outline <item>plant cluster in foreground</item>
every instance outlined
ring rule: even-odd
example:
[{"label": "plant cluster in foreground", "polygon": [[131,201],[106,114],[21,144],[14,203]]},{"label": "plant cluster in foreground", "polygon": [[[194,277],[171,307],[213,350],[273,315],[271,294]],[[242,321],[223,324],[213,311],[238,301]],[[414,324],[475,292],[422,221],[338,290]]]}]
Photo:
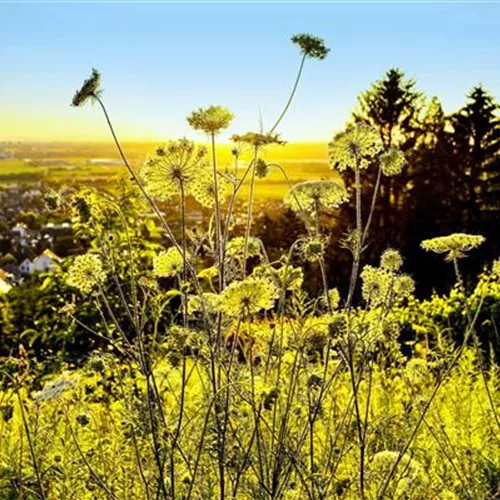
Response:
[{"label": "plant cluster in foreground", "polygon": [[[101,193],[71,193],[69,199],[79,231],[91,241],[88,253],[76,257],[56,275],[72,296],[61,312],[101,344],[78,368],[66,366],[50,376],[42,376],[24,351],[8,360],[0,378],[0,491],[4,498],[71,499],[322,499],[490,499],[500,496],[499,406],[498,365],[487,357],[479,336],[485,306],[490,324],[495,325],[500,297],[498,261],[479,280],[472,294],[467,293],[458,262],[485,242],[481,235],[455,234],[422,242],[423,248],[443,255],[453,263],[457,281],[449,296],[418,302],[414,296],[414,284],[397,249],[387,248],[377,264],[363,262],[379,185],[378,181],[366,204],[362,175],[371,170],[381,179],[398,175],[406,166],[403,152],[385,148],[377,132],[364,122],[356,124],[334,137],[329,146],[333,178],[291,185],[284,201],[304,223],[304,233],[275,260],[271,260],[262,241],[252,235],[256,181],[274,167],[289,181],[283,166],[266,162],[266,150],[282,143],[275,131],[290,107],[306,59],[324,59],[329,52],[321,39],[303,33],[292,38],[303,56],[296,82],[281,115],[269,130],[235,135],[234,165],[221,169],[217,162],[217,136],[232,123],[233,113],[219,105],[200,109],[188,116],[189,124],[209,137],[207,150],[184,138],[158,147],[138,173],[127,160],[100,95],[100,75],[95,70],[72,101],[77,107],[90,99],[99,101],[120,153],[136,189],[155,216],[145,224],[148,230],[164,235],[163,244],[146,244],[142,237],[143,225],[128,204]],[[330,287],[324,253],[330,234],[323,222],[350,199],[354,199],[355,221],[338,250],[351,253],[351,277],[345,293]],[[208,227],[192,229],[186,209],[191,197],[212,212]],[[236,230],[234,208],[244,182],[249,186],[244,227]],[[318,274],[322,286],[315,296],[304,290],[304,267]],[[159,207],[161,199],[179,205],[175,228]],[[354,184],[347,188],[336,173],[354,172]],[[446,332],[453,316],[457,331],[458,344]],[[408,330],[416,335],[405,340]]]}]

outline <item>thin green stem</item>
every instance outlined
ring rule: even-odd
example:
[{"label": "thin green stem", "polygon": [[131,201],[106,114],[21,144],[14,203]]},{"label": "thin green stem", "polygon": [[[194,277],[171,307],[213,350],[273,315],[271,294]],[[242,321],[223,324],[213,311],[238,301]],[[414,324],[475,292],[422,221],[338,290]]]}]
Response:
[{"label": "thin green stem", "polygon": [[365,226],[361,240],[361,246],[363,246],[368,235],[368,232],[372,221],[379,189],[380,185],[382,170],[380,166],[379,167],[377,177],[372,197],[369,215],[368,216],[366,226]]},{"label": "thin green stem", "polygon": [[223,285],[224,267],[222,247],[222,239],[221,218],[219,198],[218,187],[217,159],[215,141],[215,134],[212,132],[211,137],[212,161],[214,189],[215,213],[215,226],[216,234],[215,249],[218,261],[219,279],[219,289],[222,290]]},{"label": "thin green stem", "polygon": [[354,256],[350,280],[348,296],[346,303],[346,309],[349,309],[352,303],[359,270],[362,239],[362,229],[361,186],[359,165],[357,164],[355,168],[355,179],[356,201],[356,232],[353,252]]},{"label": "thin green stem", "polygon": [[24,403],[21,396],[20,391],[18,387],[16,387],[16,391],[18,398],[20,410],[21,415],[26,434],[33,466],[37,480],[37,484],[39,489],[41,499],[45,500],[45,495],[38,465],[37,463],[35,451],[31,436],[31,432],[29,427],[25,413],[24,407]]},{"label": "thin green stem", "polygon": [[292,102],[298,87],[307,55],[305,53],[301,60],[298,73],[290,95],[288,100],[285,106],[277,120],[274,124],[269,131],[269,134],[272,134],[276,129],[286,114]]},{"label": "thin green stem", "polygon": [[245,278],[246,274],[246,267],[248,251],[248,246],[252,224],[254,193],[255,178],[258,153],[258,149],[255,147],[254,153],[252,173],[250,183],[250,189],[246,223],[245,236],[243,255],[242,264],[242,278]]}]

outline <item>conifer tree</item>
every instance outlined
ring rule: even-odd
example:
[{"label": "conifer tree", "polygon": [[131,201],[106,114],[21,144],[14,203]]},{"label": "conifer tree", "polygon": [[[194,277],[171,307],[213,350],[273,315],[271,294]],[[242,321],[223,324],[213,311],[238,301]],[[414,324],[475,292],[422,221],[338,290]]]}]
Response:
[{"label": "conifer tree", "polygon": [[479,231],[499,218],[500,212],[500,121],[498,114],[500,108],[493,97],[480,85],[473,88],[467,96],[468,101],[466,105],[451,117],[454,158],[464,187],[461,198],[467,229]]}]

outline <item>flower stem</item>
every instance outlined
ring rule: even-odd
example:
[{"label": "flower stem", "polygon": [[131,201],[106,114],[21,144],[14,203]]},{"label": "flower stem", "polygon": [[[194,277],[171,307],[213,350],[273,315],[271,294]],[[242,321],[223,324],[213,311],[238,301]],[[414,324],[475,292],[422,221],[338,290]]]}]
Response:
[{"label": "flower stem", "polygon": [[250,190],[248,206],[246,227],[245,236],[243,255],[242,264],[242,278],[245,278],[246,272],[246,267],[248,251],[248,246],[250,235],[252,223],[253,204],[254,198],[254,194],[255,176],[257,160],[258,153],[258,149],[255,147],[252,172],[250,184]]},{"label": "flower stem", "polygon": [[380,185],[382,170],[379,166],[376,182],[373,193],[372,198],[370,209],[366,225],[364,229],[361,241],[361,245],[363,245],[368,235],[368,233],[372,220],[375,209],[376,202]]},{"label": "flower stem", "polygon": [[139,178],[125,156],[124,152],[114,130],[113,126],[103,101],[96,95],[94,97],[101,107],[119,153],[124,164],[132,177],[132,179],[137,185],[159,219],[162,225],[166,231],[169,238],[179,251],[181,251],[180,246],[174,236],[169,226],[155,202],[147,192]]},{"label": "flower stem", "polygon": [[356,205],[356,239],[354,251],[354,256],[350,280],[348,296],[346,303],[346,309],[350,308],[353,298],[354,292],[359,270],[362,240],[362,224],[361,201],[361,186],[359,165],[356,165],[355,172]]},{"label": "flower stem", "polygon": [[288,100],[282,112],[277,120],[273,126],[269,131],[269,134],[272,134],[276,129],[286,114],[292,102],[298,86],[301,76],[306,58],[306,54],[304,54],[302,58],[297,76],[295,82]]},{"label": "flower stem", "polygon": [[215,223],[216,235],[215,248],[218,262],[219,276],[219,288],[221,292],[223,287],[224,267],[222,245],[222,238],[220,206],[218,192],[218,185],[217,162],[215,143],[215,135],[213,132],[211,136],[212,160],[214,188],[215,208]]}]

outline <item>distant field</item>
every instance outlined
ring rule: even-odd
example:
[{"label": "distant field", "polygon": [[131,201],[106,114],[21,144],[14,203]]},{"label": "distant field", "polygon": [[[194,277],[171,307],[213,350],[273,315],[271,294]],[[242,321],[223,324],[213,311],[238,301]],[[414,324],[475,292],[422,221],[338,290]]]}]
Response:
[{"label": "distant field", "polygon": [[[107,186],[111,187],[118,177],[126,175],[126,169],[120,165],[113,148],[108,144],[97,147],[79,145],[63,149],[63,145],[47,145],[44,155],[42,146],[15,151],[17,157],[22,157],[26,160],[0,160],[0,184],[24,183],[28,184],[42,182],[53,184],[73,184]],[[327,178],[336,175],[328,169],[326,145],[322,144],[293,144],[264,153],[264,158],[271,163],[279,163],[286,171],[292,183],[313,179]],[[283,197],[289,187],[281,172],[276,168],[272,168],[266,180],[257,180],[257,198],[277,199]],[[136,145],[129,145],[130,157],[135,166],[139,167],[149,151],[154,151],[154,144],[140,144],[140,148]],[[230,153],[230,145],[222,145],[219,152],[219,166],[232,165],[233,159]],[[118,164],[91,164],[99,161],[103,163],[110,161]]]},{"label": "distant field", "polygon": [[96,181],[110,181],[119,174],[121,167],[106,167],[96,166],[94,167],[77,163],[65,166],[45,164],[41,165],[34,164],[19,160],[0,160],[0,184],[4,185],[11,183],[36,183],[40,182],[55,183],[66,183],[73,184],[80,181],[86,181],[92,183]]}]

